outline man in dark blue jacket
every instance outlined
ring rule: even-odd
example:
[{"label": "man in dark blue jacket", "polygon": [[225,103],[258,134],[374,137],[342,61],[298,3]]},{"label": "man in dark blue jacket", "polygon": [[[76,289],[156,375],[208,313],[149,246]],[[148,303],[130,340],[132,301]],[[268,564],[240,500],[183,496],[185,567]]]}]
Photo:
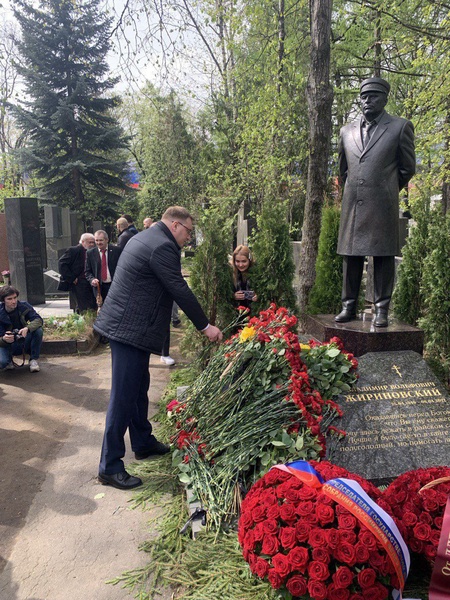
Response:
[{"label": "man in dark blue jacket", "polygon": [[41,371],[38,362],[43,336],[43,320],[29,303],[18,300],[19,292],[15,287],[7,285],[0,288],[0,370],[14,369],[13,356],[30,354],[29,367],[31,373]]},{"label": "man in dark blue jacket", "polygon": [[131,446],[137,460],[167,453],[170,449],[152,436],[152,427],[148,419],[149,362],[151,353],[161,355],[162,346],[170,324],[172,305],[175,301],[197,328],[212,341],[220,341],[223,335],[217,327],[210,325],[200,305],[181,274],[181,249],[191,236],[193,227],[193,218],[185,208],[174,206],[166,210],[160,222],[134,236],[126,245],[119,259],[110,291],[94,325],[94,329],[109,340],[112,354],[112,383],[99,469],[99,482],[121,489],[130,489],[143,484],[139,478],[131,476],[126,472],[122,459],[125,454],[124,436],[128,427],[131,441]]}]

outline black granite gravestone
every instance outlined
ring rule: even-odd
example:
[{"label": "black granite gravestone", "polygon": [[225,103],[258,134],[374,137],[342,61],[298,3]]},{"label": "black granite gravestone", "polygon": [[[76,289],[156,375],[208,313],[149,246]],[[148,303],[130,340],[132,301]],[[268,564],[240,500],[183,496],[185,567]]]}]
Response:
[{"label": "black granite gravestone", "polygon": [[348,434],[332,459],[338,464],[366,478],[381,483],[412,469],[441,465],[450,465],[450,400],[445,388],[437,379],[421,356],[414,351],[368,353],[359,359],[359,377],[357,389],[341,397],[339,403],[344,412],[341,426]]},{"label": "black granite gravestone", "polygon": [[25,300],[32,304],[40,304],[45,303],[45,294],[42,263],[39,212],[37,200],[33,198],[5,198],[5,210],[7,226],[8,252],[11,276],[11,284],[20,289],[20,299]]}]

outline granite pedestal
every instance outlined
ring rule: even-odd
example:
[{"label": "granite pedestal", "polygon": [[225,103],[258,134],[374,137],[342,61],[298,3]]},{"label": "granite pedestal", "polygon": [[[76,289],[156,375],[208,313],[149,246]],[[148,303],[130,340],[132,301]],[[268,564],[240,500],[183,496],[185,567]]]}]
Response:
[{"label": "granite pedestal", "polygon": [[390,316],[388,327],[375,327],[373,314],[364,312],[355,320],[345,323],[336,323],[334,319],[335,315],[307,315],[306,320],[306,333],[323,343],[336,336],[342,340],[346,350],[358,357],[369,352],[402,351],[409,350],[422,354],[424,341],[424,331],[404,323]]}]

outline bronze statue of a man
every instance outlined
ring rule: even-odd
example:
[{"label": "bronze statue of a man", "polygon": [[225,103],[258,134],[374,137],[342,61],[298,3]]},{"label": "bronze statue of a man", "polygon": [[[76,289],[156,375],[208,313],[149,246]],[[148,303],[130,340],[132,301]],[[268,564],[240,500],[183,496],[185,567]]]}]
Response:
[{"label": "bronze statue of a man", "polygon": [[375,326],[384,327],[388,325],[387,316],[394,283],[395,257],[399,252],[399,191],[406,186],[415,172],[414,128],[410,121],[389,115],[384,109],[387,102],[390,84],[382,78],[372,77],[363,81],[359,89],[363,116],[341,129],[339,145],[339,171],[340,181],[344,186],[337,253],[344,256],[343,269],[342,310],[334,319],[339,323],[347,322],[356,318],[356,310],[365,256],[372,256],[374,264],[374,284]]}]

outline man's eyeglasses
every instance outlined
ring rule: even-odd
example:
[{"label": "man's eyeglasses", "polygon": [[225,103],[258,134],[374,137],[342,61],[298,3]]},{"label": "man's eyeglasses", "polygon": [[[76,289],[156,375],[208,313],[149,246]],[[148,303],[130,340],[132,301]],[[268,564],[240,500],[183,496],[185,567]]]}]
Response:
[{"label": "man's eyeglasses", "polygon": [[183,226],[188,232],[191,237],[193,233],[193,229],[191,229],[182,223],[178,221],[172,221],[172,223],[177,223]]}]

